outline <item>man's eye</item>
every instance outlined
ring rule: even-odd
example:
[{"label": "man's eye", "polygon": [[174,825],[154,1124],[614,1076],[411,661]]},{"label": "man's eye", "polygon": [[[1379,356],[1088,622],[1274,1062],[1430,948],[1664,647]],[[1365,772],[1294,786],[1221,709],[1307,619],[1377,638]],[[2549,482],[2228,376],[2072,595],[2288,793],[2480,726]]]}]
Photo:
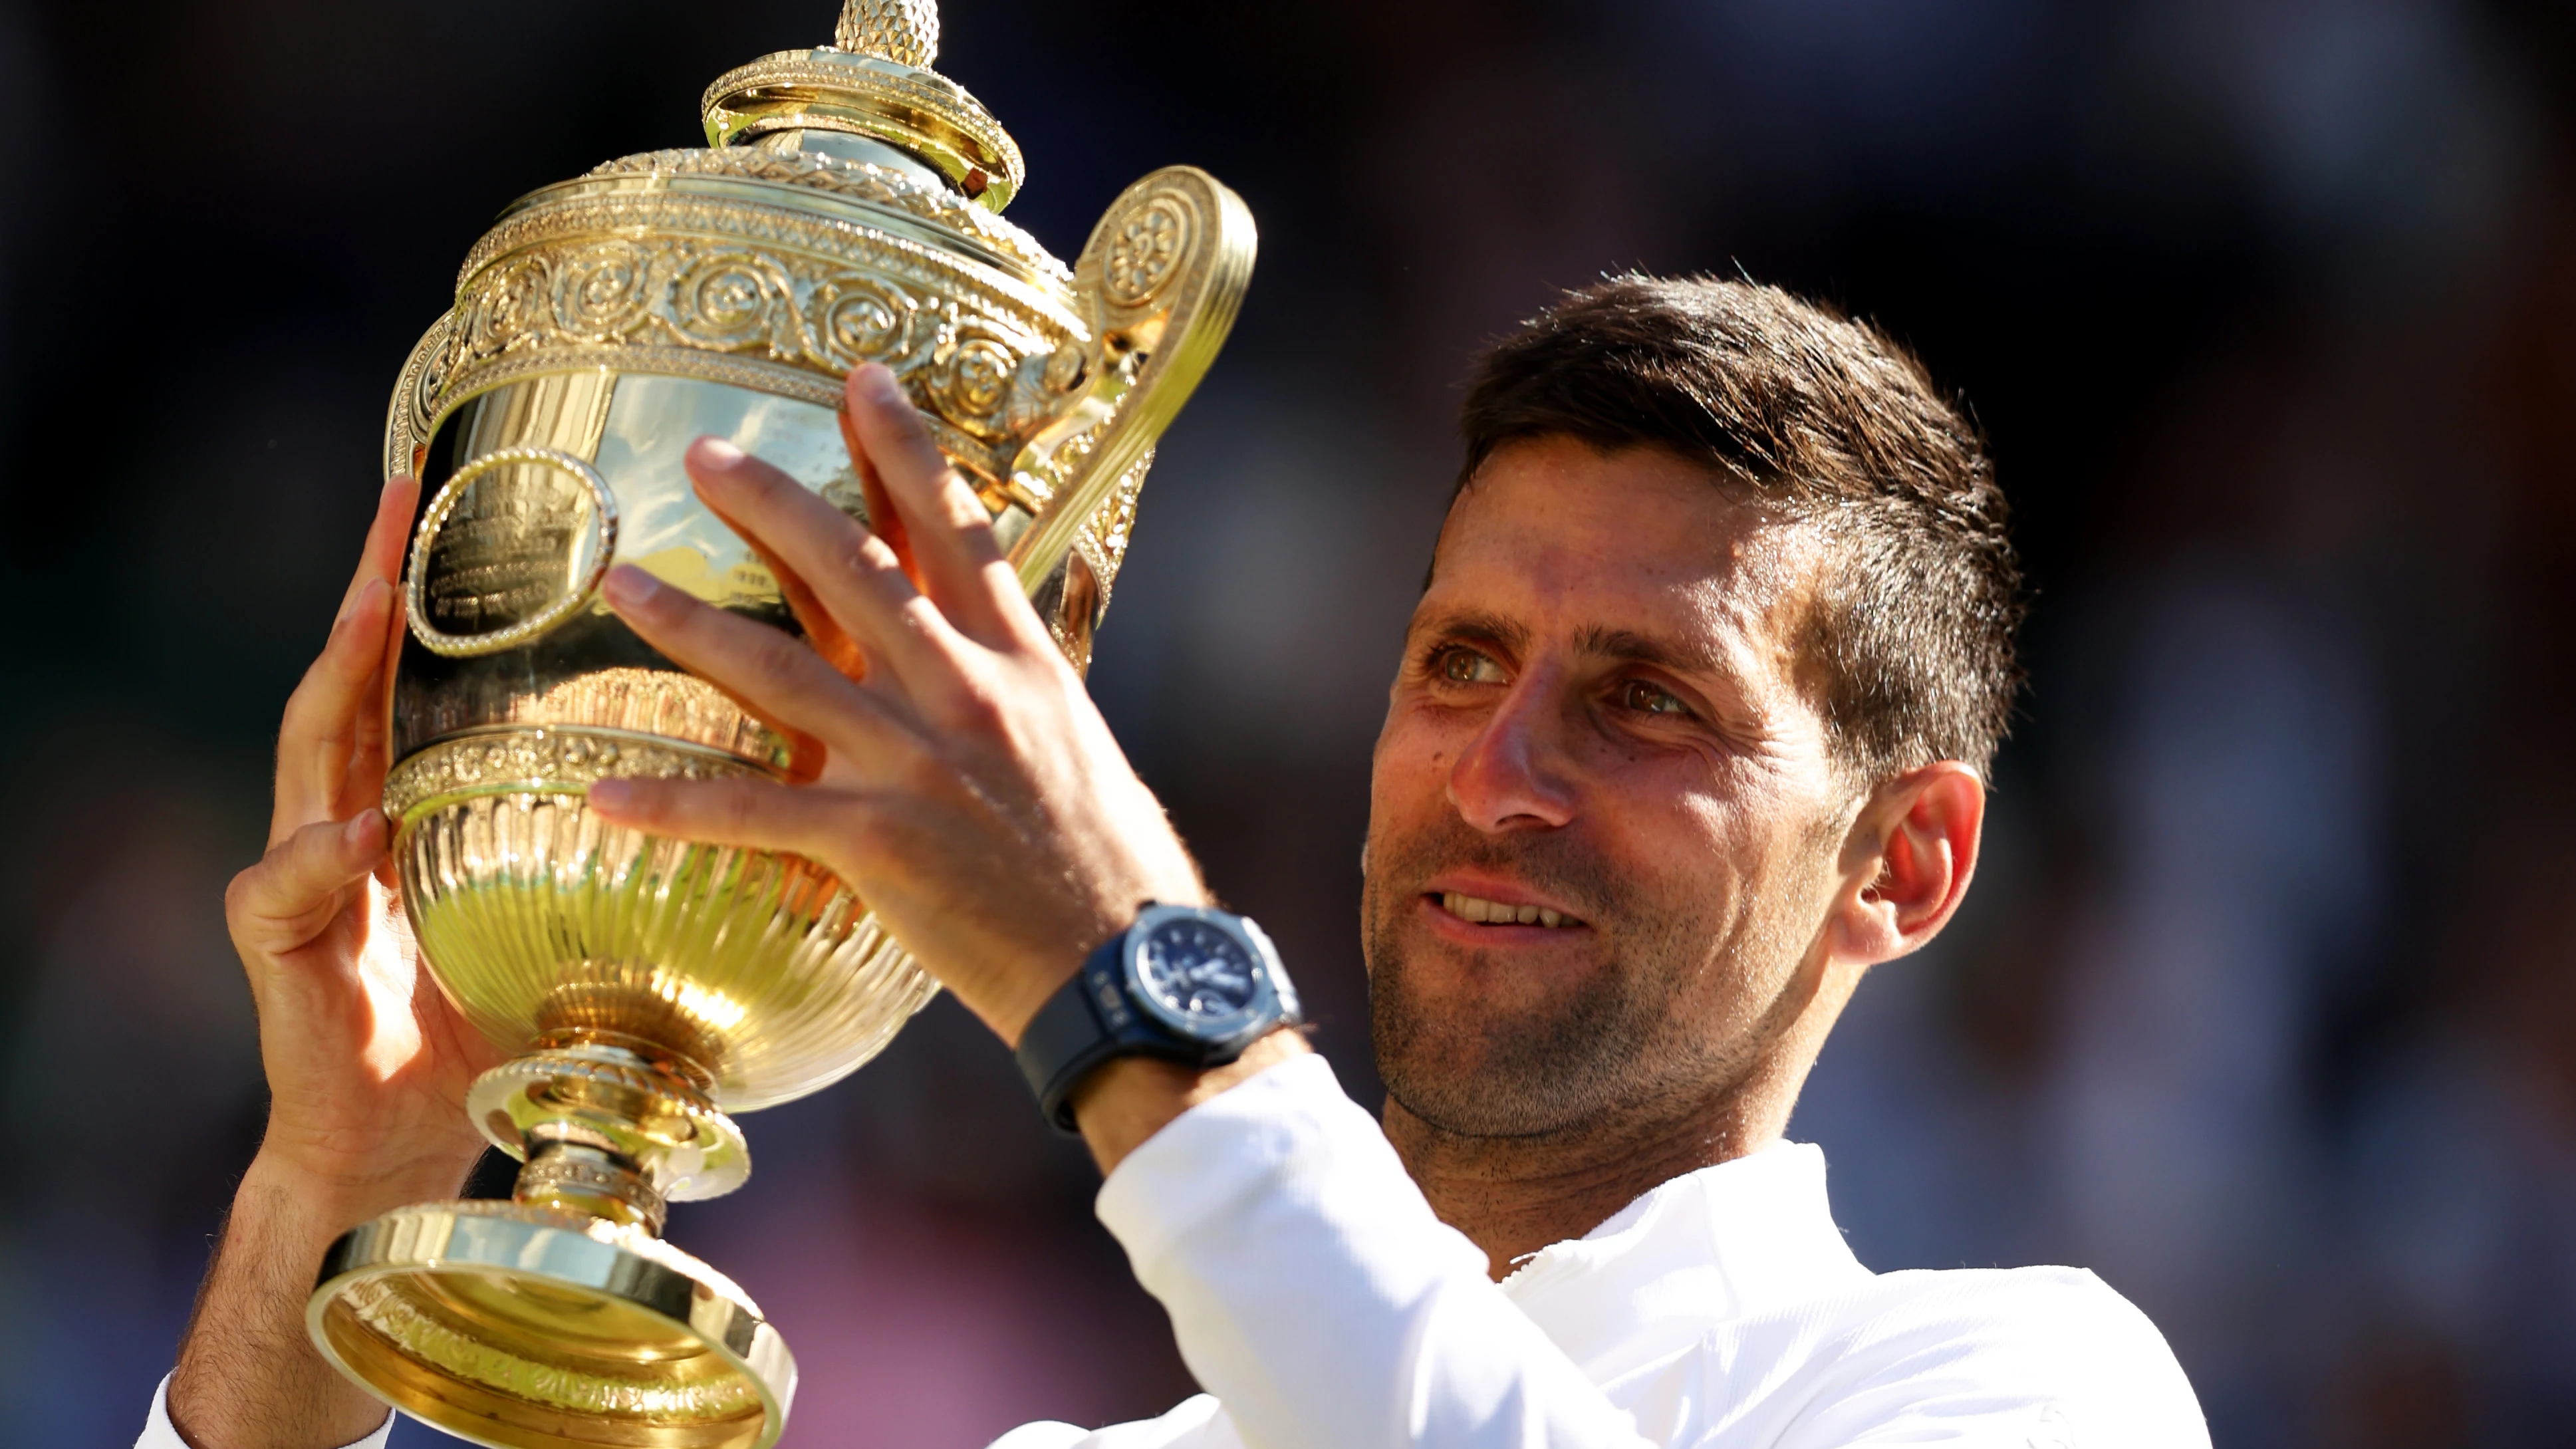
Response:
[{"label": "man's eye", "polygon": [[1503,673],[1500,666],[1488,656],[1468,648],[1452,646],[1441,651],[1435,661],[1435,669],[1443,680],[1458,684],[1486,684],[1503,682]]},{"label": "man's eye", "polygon": [[1629,681],[1621,689],[1621,702],[1625,708],[1644,713],[1675,715],[1685,715],[1689,713],[1688,707],[1676,696],[1669,691],[1645,681]]}]

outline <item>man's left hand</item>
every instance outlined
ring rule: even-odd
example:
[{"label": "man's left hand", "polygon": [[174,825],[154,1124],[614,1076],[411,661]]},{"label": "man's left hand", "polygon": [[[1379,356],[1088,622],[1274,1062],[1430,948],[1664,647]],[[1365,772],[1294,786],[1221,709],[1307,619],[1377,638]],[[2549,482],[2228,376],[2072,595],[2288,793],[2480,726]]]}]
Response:
[{"label": "man's left hand", "polygon": [[612,571],[603,589],[608,602],[647,643],[724,688],[823,759],[812,782],[619,780],[592,786],[590,804],[612,822],[681,838],[793,852],[835,871],[937,978],[1009,1044],[1095,945],[1126,927],[1144,903],[1207,904],[1198,870],[1024,594],[975,494],[949,465],[889,370],[870,364],[850,376],[844,429],[876,532],[787,475],[719,440],[699,439],[685,460],[701,499],[769,560],[808,637],[805,641],[701,602],[629,565]]}]

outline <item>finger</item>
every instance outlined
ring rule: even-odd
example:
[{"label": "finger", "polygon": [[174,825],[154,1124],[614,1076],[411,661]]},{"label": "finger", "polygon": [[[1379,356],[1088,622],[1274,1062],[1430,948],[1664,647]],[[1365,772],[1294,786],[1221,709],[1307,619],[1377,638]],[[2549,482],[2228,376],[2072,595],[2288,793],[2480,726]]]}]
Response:
[{"label": "finger", "polygon": [[979,640],[998,642],[1005,629],[1017,629],[1010,601],[1027,608],[992,530],[989,514],[937,445],[892,372],[878,363],[853,370],[846,385],[845,434],[851,440],[853,460],[872,465],[883,495],[904,527],[913,567],[924,591],[960,630]]},{"label": "finger", "polygon": [[[818,778],[828,763],[829,750],[824,741],[781,716],[762,702],[710,677],[710,681],[732,702],[779,736],[788,749],[787,772],[792,779],[803,780]],[[856,647],[824,614],[822,622],[839,651],[857,660]],[[613,602],[634,592],[623,580],[611,588],[604,580],[602,594]],[[854,681],[864,675],[863,667],[846,667],[827,656],[826,663]],[[663,586],[647,573],[644,581],[656,589]],[[775,572],[785,567],[772,558],[767,565]],[[807,647],[814,647],[813,631],[809,625]],[[818,606],[809,605],[818,616],[822,613]],[[786,576],[781,572],[780,582],[786,584]]]},{"label": "finger", "polygon": [[855,680],[867,675],[866,652],[825,605],[799,572],[785,560],[756,544],[752,545],[771,572],[810,646],[837,670]]},{"label": "finger", "polygon": [[398,578],[403,565],[411,520],[419,498],[419,484],[407,475],[389,480],[380,493],[378,507],[361,552],[360,560],[341,602],[340,609],[344,615],[368,582],[379,578],[390,583]]},{"label": "finger", "polygon": [[606,822],[659,835],[719,845],[775,850],[818,859],[848,832],[850,798],[845,792],[750,778],[690,781],[630,777],[598,781],[588,789],[590,810]]},{"label": "finger", "polygon": [[391,691],[408,627],[399,581],[392,581],[386,603],[381,654],[376,670],[359,688],[353,720],[355,739],[348,764],[342,774],[333,816],[345,816],[380,803],[391,760]]},{"label": "finger", "polygon": [[[381,791],[384,690],[399,649],[401,611],[391,603],[419,494],[416,479],[402,475],[386,482],[323,655],[310,670],[290,701],[281,734],[271,839],[314,819],[344,817]],[[382,655],[377,669],[351,682],[357,637],[373,620]],[[376,607],[369,596],[380,587],[387,593],[383,608]],[[345,698],[334,701],[320,697],[332,683]],[[356,778],[371,771],[377,777],[370,782]]]},{"label": "finger", "polygon": [[[380,801],[390,761],[390,718],[386,703],[392,664],[390,649],[356,691],[360,705],[352,714],[352,741],[347,761],[341,773],[330,814],[342,818]],[[387,612],[399,633],[403,611],[390,607]]]},{"label": "finger", "polygon": [[[810,644],[836,668],[855,679],[866,673],[865,651],[839,618],[825,605],[796,563],[769,546],[752,514],[765,518],[773,529],[792,537],[810,525],[845,544],[869,530],[779,470],[721,439],[701,438],[683,458],[703,501],[758,554],[771,571]],[[778,510],[759,507],[766,495],[775,493],[790,515],[782,524]],[[802,506],[805,499],[820,506],[831,518]],[[727,507],[727,500],[750,505],[747,509]]]},{"label": "finger", "polygon": [[671,659],[713,681],[788,728],[820,739],[828,748],[847,754],[863,754],[882,745],[896,727],[885,703],[868,687],[834,670],[808,646],[781,631],[711,606],[656,580],[636,566],[623,565],[609,572],[601,595],[640,637]]},{"label": "finger", "polygon": [[347,889],[368,875],[386,852],[390,824],[380,810],[370,809],[347,821],[322,821],[308,824],[273,846],[261,861],[236,876],[226,896],[226,912],[232,935],[243,950],[274,956],[300,949],[320,935],[345,904]]},{"label": "finger", "polygon": [[381,578],[366,581],[286,705],[280,729],[271,843],[316,820],[334,817],[358,740],[361,720],[380,708],[387,622],[393,612],[391,583]]},{"label": "finger", "polygon": [[885,541],[915,584],[919,585],[919,573],[913,562],[911,546],[902,517],[893,505],[877,469],[871,462],[855,428],[850,410],[845,406],[836,417],[853,470],[860,484],[867,521],[872,530]]},{"label": "finger", "polygon": [[[808,644],[833,669],[856,682],[869,675],[865,652],[824,606],[799,574],[785,561],[757,543],[749,532],[719,511],[718,518],[741,535],[770,572]],[[731,691],[724,691],[736,705],[746,710],[781,737],[788,747],[788,778],[803,783],[818,778],[828,763],[828,749],[817,739],[768,713],[756,702]]]},{"label": "finger", "polygon": [[759,550],[778,561],[866,654],[873,654],[898,677],[918,683],[927,671],[946,671],[953,631],[921,594],[882,539],[787,474],[720,439],[702,438],[690,448],[686,461],[702,499]]}]

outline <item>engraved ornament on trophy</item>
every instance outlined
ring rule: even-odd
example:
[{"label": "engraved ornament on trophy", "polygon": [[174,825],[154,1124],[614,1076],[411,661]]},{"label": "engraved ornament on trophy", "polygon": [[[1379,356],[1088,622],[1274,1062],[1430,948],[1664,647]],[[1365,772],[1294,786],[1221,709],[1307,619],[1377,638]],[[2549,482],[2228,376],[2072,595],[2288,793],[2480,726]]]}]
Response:
[{"label": "engraved ornament on trophy", "polygon": [[632,563],[703,600],[793,631],[794,618],[764,562],[695,498],[680,459],[698,435],[727,437],[856,513],[862,508],[836,414],[846,373],[871,360],[893,368],[946,454],[981,495],[1025,587],[1078,667],[1111,590],[1154,444],[1221,347],[1251,272],[1255,229],[1239,198],[1199,170],[1172,166],[1117,197],[1070,269],[1000,214],[1025,177],[1018,147],[980,103],[937,72],[934,0],[849,0],[833,46],[768,55],[719,77],[703,100],[708,148],[632,155],[515,201],[467,256],[454,301],[405,362],[386,423],[386,474],[417,473],[427,493],[406,572],[386,797],[404,906],[438,988],[510,1058],[473,1084],[467,1109],[490,1141],[523,1162],[511,1200],[416,1204],[360,1225],[331,1246],[307,1311],[312,1338],[332,1364],[402,1411],[484,1445],[766,1449],[784,1428],[796,1372],[782,1337],[736,1284],[658,1237],[668,1204],[732,1192],[751,1170],[738,1114],[819,1091],[876,1055],[936,988],[842,882],[804,859],[608,827],[584,808],[589,784],[613,776],[797,778],[789,741],[633,636],[595,594],[612,562]]}]

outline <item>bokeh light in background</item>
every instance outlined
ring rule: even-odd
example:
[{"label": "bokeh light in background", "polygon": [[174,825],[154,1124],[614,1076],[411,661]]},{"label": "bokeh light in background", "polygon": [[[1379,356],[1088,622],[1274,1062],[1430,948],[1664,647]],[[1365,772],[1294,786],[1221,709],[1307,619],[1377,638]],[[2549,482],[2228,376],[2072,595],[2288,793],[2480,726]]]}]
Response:
[{"label": "bokeh light in background", "polygon": [[[987,101],[1027,149],[1032,182],[1011,213],[1066,256],[1126,180],[1178,159],[1205,164],[1249,198],[1264,231],[1256,284],[1230,349],[1164,450],[1101,646],[1094,689],[1230,901],[1270,926],[1323,1017],[1322,1044],[1370,1100],[1354,910],[1369,740],[1450,475],[1456,385],[1475,342],[1604,269],[1745,271],[1844,304],[1918,346],[1991,431],[2039,595],[2027,721],[2002,761],[1991,860],[1952,937],[1863,989],[1792,1129],[1825,1145],[1853,1246],[1875,1268],[2072,1260],[2096,1268],[2167,1329],[2228,1448],[2560,1443],[2576,1417],[2576,954],[2567,925],[2576,495],[2576,28],[2553,0],[1474,0],[1245,6],[952,0],[941,67]],[[0,89],[21,121],[0,158],[0,556],[11,708],[0,714],[0,1065],[13,1167],[0,1177],[0,1420],[13,1443],[110,1446],[134,1434],[263,1111],[251,1018],[219,919],[222,883],[258,851],[276,710],[322,634],[371,504],[384,394],[474,236],[509,196],[628,152],[694,143],[698,90],[727,65],[829,35],[832,0],[460,0],[416,6],[285,0],[0,1]],[[1095,1421],[1159,1411],[1188,1389],[1161,1317],[1088,1214],[1088,1162],[1041,1129],[1000,1048],[944,1003],[850,1083],[749,1122],[759,1175],[741,1195],[676,1211],[673,1236],[742,1280],[788,1331],[806,1372],[788,1445],[965,1446],[1035,1415]]]}]

